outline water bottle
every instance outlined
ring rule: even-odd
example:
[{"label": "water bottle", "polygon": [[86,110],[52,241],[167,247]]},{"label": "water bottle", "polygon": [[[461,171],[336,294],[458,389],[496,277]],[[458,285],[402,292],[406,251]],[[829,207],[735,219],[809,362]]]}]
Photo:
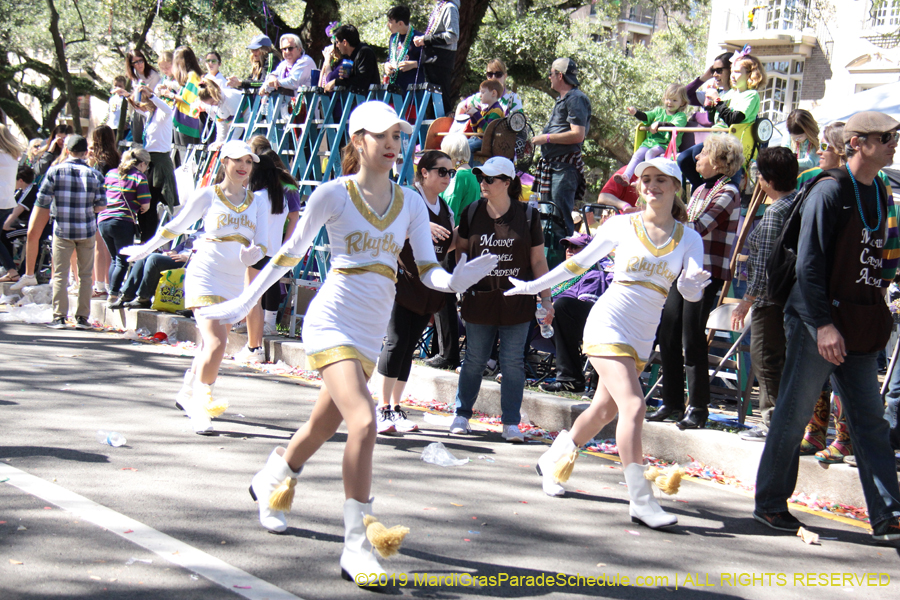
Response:
[{"label": "water bottle", "polygon": [[126,442],[126,438],[120,434],[116,432],[101,430],[97,430],[97,439],[98,443],[116,447],[123,446]]},{"label": "water bottle", "polygon": [[542,337],[547,338],[552,338],[554,331],[552,325],[546,324],[543,323],[543,319],[547,316],[548,312],[542,305],[540,302],[538,302],[535,316],[539,324]]}]

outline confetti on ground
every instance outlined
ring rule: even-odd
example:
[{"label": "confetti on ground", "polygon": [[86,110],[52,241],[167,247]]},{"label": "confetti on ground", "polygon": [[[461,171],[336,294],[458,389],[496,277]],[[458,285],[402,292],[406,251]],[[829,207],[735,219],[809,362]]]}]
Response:
[{"label": "confetti on ground", "polygon": [[800,527],[797,532],[797,536],[800,537],[803,542],[809,545],[819,545],[819,535],[804,528],[805,527]]},{"label": "confetti on ground", "polygon": [[467,538],[464,538],[465,543],[466,542],[470,542],[471,540]]},{"label": "confetti on ground", "polygon": [[597,563],[596,567],[605,567],[608,565],[605,563]]},{"label": "confetti on ground", "polygon": [[91,574],[90,579],[99,581],[103,579],[102,578],[98,576],[92,575]]},{"label": "confetti on ground", "polygon": [[10,564],[15,565],[22,565],[25,564],[21,561],[20,561],[13,559],[9,559]]},{"label": "confetti on ground", "polygon": [[251,586],[245,586],[235,585],[232,587],[239,589],[252,589]]},{"label": "confetti on ground", "polygon": [[451,502],[450,504],[453,506],[460,507],[464,506],[465,505],[454,503]]},{"label": "confetti on ground", "polygon": [[17,531],[24,531],[28,529],[24,526],[19,526],[17,529]]},{"label": "confetti on ground", "polygon": [[638,532],[633,530],[628,530],[626,529],[625,531],[630,534],[635,536],[639,536],[642,535]]},{"label": "confetti on ground", "polygon": [[126,467],[121,469],[121,470],[126,471],[138,471],[138,469],[130,467]]},{"label": "confetti on ground", "polygon": [[133,533],[133,530],[130,529],[125,531],[122,533],[128,534]]}]

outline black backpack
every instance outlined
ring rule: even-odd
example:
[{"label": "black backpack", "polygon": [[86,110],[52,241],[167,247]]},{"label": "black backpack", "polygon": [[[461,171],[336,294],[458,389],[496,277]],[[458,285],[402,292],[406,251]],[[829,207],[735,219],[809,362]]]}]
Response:
[{"label": "black backpack", "polygon": [[831,171],[824,171],[808,182],[795,201],[785,219],[782,230],[778,237],[766,262],[766,274],[767,278],[766,293],[768,300],[782,306],[786,304],[796,280],[797,248],[801,226],[802,211],[805,200],[816,184],[823,179],[837,179]]}]

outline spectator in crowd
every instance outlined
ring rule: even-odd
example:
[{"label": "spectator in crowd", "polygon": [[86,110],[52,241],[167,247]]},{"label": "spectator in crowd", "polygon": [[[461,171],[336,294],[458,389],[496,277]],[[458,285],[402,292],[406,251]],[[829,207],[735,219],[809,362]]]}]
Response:
[{"label": "spectator in crowd", "polygon": [[217,82],[207,79],[199,84],[198,98],[201,102],[201,109],[207,112],[211,117],[215,118],[216,130],[215,140],[209,146],[210,151],[218,150],[226,141],[231,125],[240,106],[242,94],[230,88],[219,86]]},{"label": "spectator in crowd", "polygon": [[446,106],[450,105],[449,95],[451,91],[455,66],[457,46],[459,35],[459,0],[436,0],[429,18],[427,28],[423,34],[414,38],[413,43],[418,47],[422,48],[422,67],[427,81],[439,87],[445,99]]},{"label": "spectator in crowd", "polygon": [[151,196],[145,175],[150,166],[151,157],[144,148],[137,147],[126,152],[117,168],[109,171],[105,179],[106,193],[106,208],[99,213],[98,220],[99,232],[112,260],[108,267],[108,305],[111,309],[120,307],[121,289],[127,270],[127,256],[120,251],[133,244],[139,225],[137,215],[150,209]]},{"label": "spectator in crowd", "polygon": [[199,116],[199,86],[205,75],[191,47],[182,46],[175,50],[173,60],[173,77],[180,87],[174,98],[174,143],[181,147],[199,143],[202,130],[202,126]]},{"label": "spectator in crowd", "polygon": [[151,204],[149,210],[139,215],[139,219],[142,241],[149,240],[159,223],[157,207],[161,203],[173,213],[178,199],[174,172],[175,168],[171,158],[173,122],[173,110],[166,102],[144,85],[142,89],[143,102],[134,108],[146,115],[145,142],[144,147],[150,155],[151,165],[146,175],[151,195]]},{"label": "spectator in crowd", "polygon": [[[19,161],[25,150],[24,144],[4,125],[0,123],[0,222],[5,222],[16,206],[15,194]],[[0,246],[0,263],[7,271],[12,270],[10,277],[5,281],[18,281],[18,275],[12,260],[5,246]]]},{"label": "spectator in crowd", "polygon": [[387,14],[387,24],[391,35],[388,42],[388,61],[384,64],[385,70],[385,83],[392,87],[396,87],[405,92],[409,86],[419,83],[419,64],[421,52],[421,47],[412,44],[413,39],[423,34],[410,27],[410,10],[405,6],[399,5],[391,8]]},{"label": "spectator in crowd", "polygon": [[325,32],[331,43],[323,49],[323,59],[319,82],[319,87],[325,88],[329,82],[338,78],[343,57],[337,46],[337,40],[334,33],[342,24],[338,21],[333,21],[326,27]]},{"label": "spectator in crowd", "polygon": [[[508,297],[502,293],[512,287],[511,277],[528,281],[539,277],[548,271],[544,250],[544,240],[540,217],[535,209],[517,200],[521,194],[521,183],[512,161],[502,157],[493,157],[473,170],[481,186],[482,199],[468,207],[461,216],[458,232],[457,254],[470,256],[495,255],[500,259],[496,270],[473,286],[463,297],[462,316],[466,324],[467,350],[459,377],[455,416],[450,426],[450,434],[465,434],[471,432],[468,423],[482,383],[482,374],[487,364],[498,332],[500,341],[501,395],[503,438],[511,442],[524,442],[524,436],[519,428],[520,412],[525,380],[524,349],[535,311],[534,296]],[[549,324],[554,316],[549,291],[541,295],[541,305],[549,311],[545,323]]]},{"label": "spectator in crowd", "polygon": [[731,88],[731,60],[734,52],[726,52],[717,56],[710,67],[699,77],[686,86],[686,91],[690,105],[702,107],[706,105],[706,93],[699,89],[709,81],[713,80],[712,86],[718,96],[724,96]]},{"label": "spectator in crowd", "polygon": [[[432,317],[443,305],[448,294],[426,287],[420,280],[411,245],[407,239],[398,258],[399,265],[395,296],[385,342],[377,363],[378,372],[382,375],[381,399],[376,412],[377,433],[408,432],[418,430],[417,425],[409,419],[400,406],[418,342]],[[438,262],[444,262],[448,253],[455,247],[453,214],[447,205],[439,196],[448,186],[454,174],[450,157],[439,151],[427,151],[420,159],[416,167],[415,186],[428,209],[432,241]]]},{"label": "spectator in crowd", "polygon": [[202,231],[188,236],[170,251],[158,252],[153,253],[132,263],[131,268],[122,286],[118,301],[108,308],[115,309],[124,307],[130,309],[146,309],[152,307],[152,299],[158,286],[162,271],[184,268],[191,255],[194,240]]},{"label": "spectator in crowd", "polygon": [[473,136],[469,138],[468,143],[473,157],[483,146],[483,136],[489,124],[493,121],[504,118],[504,112],[499,100],[503,92],[503,85],[493,79],[483,81],[480,85],[479,91],[482,101],[481,105],[470,105],[467,111],[473,132],[481,134],[481,137]]},{"label": "spectator in crowd", "polygon": [[10,238],[14,232],[20,235],[27,233],[23,229],[27,223],[27,217],[21,218],[32,211],[37,195],[38,188],[34,183],[35,177],[34,172],[29,166],[19,166],[17,171],[15,188],[16,192],[16,205],[3,222],[0,231],[0,240],[3,246],[0,250],[0,261],[7,272],[0,279],[0,283],[14,283],[19,281],[19,265],[16,265],[13,259],[13,247]]},{"label": "spectator in crowd", "polygon": [[299,37],[294,34],[283,34],[279,41],[279,46],[283,59],[273,72],[266,75],[265,86],[261,92],[268,94],[278,90],[293,96],[299,87],[312,85],[312,72],[315,68],[315,64],[312,58],[305,53],[303,45]]},{"label": "spectator in crowd", "polygon": [[276,68],[274,62],[277,57],[270,38],[261,34],[253,38],[247,48],[251,53],[251,69],[248,77],[242,80],[235,76],[228,77],[227,84],[229,88],[238,88],[244,90],[259,89],[263,84],[267,75]]},{"label": "spectator in crowd", "polygon": [[900,540],[900,489],[878,384],[876,354],[887,345],[893,322],[883,297],[882,278],[883,250],[890,235],[897,235],[887,227],[887,191],[877,177],[878,171],[892,163],[898,142],[900,122],[883,113],[868,111],[852,115],[842,131],[848,163],[842,168],[829,170],[827,178],[817,181],[804,199],[797,250],[796,279],[785,307],[786,352],[785,369],[757,474],[754,519],[778,531],[796,532],[803,524],[788,511],[787,501],[796,488],[800,447],[805,425],[826,379],[832,377],[848,420],[874,540],[879,542]]},{"label": "spectator in crowd", "polygon": [[579,89],[578,68],[571,58],[559,58],[552,63],[549,75],[551,88],[560,95],[554,104],[549,121],[541,133],[532,139],[532,145],[541,146],[541,157],[536,169],[535,182],[532,189],[541,194],[541,200],[553,203],[559,210],[562,223],[554,219],[552,227],[557,240],[574,234],[574,222],[571,215],[576,205],[580,204],[586,190],[585,174],[586,170],[582,157],[582,146],[590,125],[591,109],[590,99]]},{"label": "spectator in crowd", "polygon": [[[508,116],[515,112],[524,112],[524,107],[522,101],[517,93],[508,88],[507,83],[508,72],[505,64],[500,58],[494,58],[489,60],[486,67],[485,78],[491,80],[498,81],[503,87],[503,92],[499,100],[499,102],[504,112],[504,116]],[[470,106],[479,106],[484,104],[479,92],[468,97],[457,105],[456,113],[459,115],[466,114]]]},{"label": "spectator in crowd", "polygon": [[[126,88],[129,80],[123,75],[119,75],[114,78],[114,88],[112,89],[108,107],[108,114],[106,123],[113,131],[118,131],[121,118],[122,110],[128,111],[129,106],[124,97],[130,95]],[[126,118],[122,139],[130,139],[130,123]]]},{"label": "spectator in crowd", "polygon": [[752,306],[750,329],[751,341],[751,362],[759,387],[759,408],[762,421],[759,425],[740,434],[741,439],[764,442],[779,392],[779,385],[782,375],[785,354],[784,313],[782,306],[769,300],[766,295],[766,264],[796,199],[797,158],[788,148],[765,148],[756,159],[759,171],[758,184],[772,202],[748,238],[748,285],[741,301],[732,313],[732,326],[737,331],[742,330],[746,316]]},{"label": "spectator in crowd", "polygon": [[[125,69],[132,83],[131,105],[140,104],[142,100],[137,91],[142,84],[153,90],[159,85],[162,80],[161,74],[150,62],[141,50],[135,49],[126,52]],[[133,115],[131,124],[132,138],[137,144],[143,140],[143,132],[144,118],[140,115]],[[162,54],[160,58],[162,63]]]},{"label": "spectator in crowd", "polygon": [[206,79],[212,79],[221,88],[227,87],[227,78],[220,72],[221,64],[221,55],[216,51],[209,51],[205,57],[205,63],[207,67]]},{"label": "spectator in crowd", "polygon": [[[661,421],[672,417],[681,429],[703,427],[708,417],[710,390],[708,371],[708,348],[706,338],[706,323],[724,282],[731,278],[730,259],[740,213],[740,194],[731,179],[743,164],[743,151],[740,142],[732,135],[716,134],[709,137],[697,159],[696,168],[703,178],[703,184],[696,188],[688,205],[688,218],[686,225],[702,235],[704,249],[704,269],[711,273],[711,283],[707,285],[699,302],[686,302],[678,290],[673,288],[667,296],[657,336],[664,375],[662,386],[662,406],[646,418],[650,421]],[[687,413],[684,413],[684,387],[686,371],[690,403]]]},{"label": "spectator in crowd", "polygon": [[[98,170],[105,177],[109,171],[118,168],[121,159],[115,140],[115,133],[112,128],[106,125],[101,125],[93,130],[89,146],[88,165]],[[108,295],[108,276],[110,271],[111,257],[98,228],[94,246],[94,270],[93,277],[94,281],[92,297],[96,298]]]},{"label": "spectator in crowd", "polygon": [[48,327],[56,329],[66,328],[69,301],[67,288],[72,254],[76,255],[79,281],[78,292],[78,303],[75,315],[75,328],[80,329],[91,329],[89,320],[95,236],[97,228],[96,213],[100,212],[106,204],[105,188],[102,176],[85,162],[88,150],[87,140],[79,135],[70,135],[66,142],[69,158],[49,171],[41,184],[34,212],[52,211],[54,216],[52,301],[54,317]]},{"label": "spectator in crowd", "polygon": [[797,156],[800,172],[816,167],[819,163],[818,149],[819,143],[819,127],[814,117],[809,111],[802,109],[794,109],[789,115],[786,122],[786,128],[789,135],[782,138],[781,145],[790,149]]},{"label": "spectator in crowd", "polygon": [[357,28],[352,25],[342,25],[333,32],[336,39],[335,46],[344,58],[352,63],[349,70],[342,66],[339,78],[326,83],[325,91],[331,92],[339,85],[356,92],[367,93],[370,85],[378,85],[380,81],[377,60],[374,52],[370,46],[361,42]]},{"label": "spectator in crowd", "polygon": [[58,124],[51,132],[49,136],[40,150],[36,152],[36,158],[33,166],[36,175],[39,179],[45,175],[49,168],[63,156],[65,149],[65,143],[67,136],[72,134],[75,131],[71,125],[63,124]]},{"label": "spectator in crowd", "polygon": [[[583,393],[586,388],[584,373],[585,359],[581,351],[581,345],[585,323],[594,304],[612,282],[613,274],[607,270],[612,266],[612,261],[605,259],[591,266],[587,271],[551,288],[551,298],[553,302],[555,327],[553,339],[556,351],[555,359],[556,371],[555,382],[539,384],[542,390],[552,393],[564,392],[575,393]],[[566,260],[570,260],[584,249],[593,239],[589,234],[578,233],[570,237],[563,239],[560,243],[565,250]]]}]

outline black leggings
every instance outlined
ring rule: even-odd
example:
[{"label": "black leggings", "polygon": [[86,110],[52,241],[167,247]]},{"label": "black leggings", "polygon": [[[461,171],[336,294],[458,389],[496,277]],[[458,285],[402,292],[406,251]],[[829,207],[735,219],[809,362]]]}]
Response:
[{"label": "black leggings", "polygon": [[410,374],[413,356],[418,342],[431,319],[432,315],[419,315],[401,306],[395,302],[393,306],[385,343],[378,361],[378,371],[382,376],[396,378],[400,381],[407,382]]}]

